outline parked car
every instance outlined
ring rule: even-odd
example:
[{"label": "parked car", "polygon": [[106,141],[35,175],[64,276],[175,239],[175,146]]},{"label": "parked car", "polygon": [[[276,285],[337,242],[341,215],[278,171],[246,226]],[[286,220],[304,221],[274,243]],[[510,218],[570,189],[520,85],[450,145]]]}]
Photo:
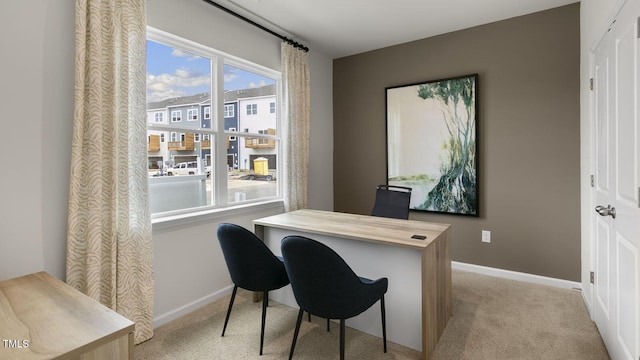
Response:
[{"label": "parked car", "polygon": [[178,163],[171,167],[166,170],[166,174],[169,176],[178,175],[194,175],[198,173],[198,166],[196,160],[191,162],[184,162]]}]

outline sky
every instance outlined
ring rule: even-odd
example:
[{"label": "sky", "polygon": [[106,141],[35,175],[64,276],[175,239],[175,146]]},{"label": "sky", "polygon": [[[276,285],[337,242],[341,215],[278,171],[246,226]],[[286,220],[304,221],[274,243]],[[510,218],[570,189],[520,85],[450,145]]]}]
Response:
[{"label": "sky", "polygon": [[[171,98],[211,92],[211,59],[198,56],[151,40],[147,40],[147,102],[156,102]],[[225,64],[224,69],[224,91],[252,88],[273,84],[276,80]]]}]

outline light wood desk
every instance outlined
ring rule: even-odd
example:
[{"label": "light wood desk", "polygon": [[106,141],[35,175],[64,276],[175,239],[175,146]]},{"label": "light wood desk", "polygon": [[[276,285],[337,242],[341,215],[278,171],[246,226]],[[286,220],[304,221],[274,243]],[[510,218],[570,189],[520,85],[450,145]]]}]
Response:
[{"label": "light wood desk", "polygon": [[133,339],[134,323],[83,294],[45,272],[40,272],[0,282],[0,359],[73,359],[90,360],[133,359]]},{"label": "light wood desk", "polygon": [[[422,351],[422,359],[429,359],[452,313],[451,259],[448,231],[451,225],[408,220],[403,220],[315,210],[299,210],[255,220],[254,231],[269,247],[276,254],[281,254],[280,244],[283,237],[289,235],[302,235],[324,243],[332,248],[342,256],[358,275],[373,279],[386,276],[389,280],[389,287],[385,299],[387,318],[387,334],[388,340]],[[381,337],[380,310],[374,306],[360,315],[347,321],[346,325]],[[270,298],[288,305],[297,307],[291,288],[287,287],[271,292]],[[425,235],[427,240],[412,239],[412,235]]]}]

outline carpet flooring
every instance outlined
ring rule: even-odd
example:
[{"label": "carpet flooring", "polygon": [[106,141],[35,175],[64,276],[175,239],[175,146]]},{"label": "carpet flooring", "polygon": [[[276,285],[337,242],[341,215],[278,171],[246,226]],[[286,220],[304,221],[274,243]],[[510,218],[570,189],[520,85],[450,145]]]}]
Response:
[{"label": "carpet flooring", "polygon": [[[453,314],[430,360],[505,360],[509,359],[530,360],[548,359],[569,360],[607,360],[609,356],[595,325],[590,319],[579,291],[533,284],[453,270]],[[152,339],[135,347],[135,360],[200,359],[219,359],[232,360],[255,359],[287,359],[298,310],[272,301],[268,307],[263,356],[258,356],[259,348],[261,303],[253,303],[249,292],[239,291],[225,336],[220,336],[229,299],[228,296],[156,329]],[[326,321],[313,316],[312,322],[303,321],[293,359],[339,359],[339,325],[334,323],[330,332],[326,332]],[[346,358],[371,360],[384,359],[405,360],[421,359],[419,352],[394,343],[388,342],[388,353],[383,353],[382,340],[347,327],[346,338]]]}]

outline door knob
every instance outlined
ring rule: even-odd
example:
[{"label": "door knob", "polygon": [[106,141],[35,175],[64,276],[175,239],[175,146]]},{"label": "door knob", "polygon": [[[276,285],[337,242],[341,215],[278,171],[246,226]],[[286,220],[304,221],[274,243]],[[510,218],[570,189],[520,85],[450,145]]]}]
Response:
[{"label": "door knob", "polygon": [[612,216],[615,220],[616,216],[616,211],[615,207],[611,207],[611,205],[607,205],[607,207],[601,206],[597,206],[595,209],[597,213],[601,216]]}]

